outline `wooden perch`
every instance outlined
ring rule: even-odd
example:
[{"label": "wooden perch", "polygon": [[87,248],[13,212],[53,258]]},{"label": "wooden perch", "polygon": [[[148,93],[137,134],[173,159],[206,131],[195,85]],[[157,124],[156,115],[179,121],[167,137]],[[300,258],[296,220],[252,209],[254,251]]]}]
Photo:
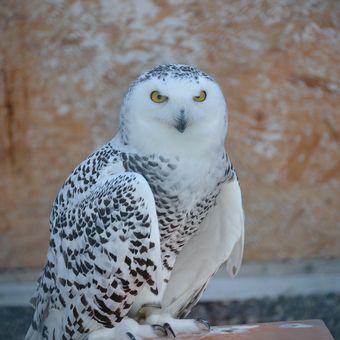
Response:
[{"label": "wooden perch", "polygon": [[332,340],[334,339],[322,320],[305,320],[301,321],[297,321],[277,322],[248,325],[222,326],[218,326],[212,327],[210,332],[203,332],[199,334],[183,335],[178,334],[176,339],[191,340],[261,340]]}]

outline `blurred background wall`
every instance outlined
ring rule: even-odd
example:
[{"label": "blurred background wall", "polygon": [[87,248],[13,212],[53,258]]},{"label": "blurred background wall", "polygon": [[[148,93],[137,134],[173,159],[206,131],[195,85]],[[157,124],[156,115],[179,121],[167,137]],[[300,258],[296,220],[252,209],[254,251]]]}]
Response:
[{"label": "blurred background wall", "polygon": [[142,72],[160,63],[186,63],[196,65],[216,78],[226,95],[229,108],[229,130],[226,145],[238,172],[243,191],[246,216],[245,261],[264,261],[332,257],[340,257],[340,165],[339,156],[340,102],[340,2],[336,0],[266,1],[260,0],[230,1],[208,1],[144,0],[134,1],[102,0],[74,0],[24,1],[7,0],[0,3],[0,268],[26,268],[41,267],[45,260],[48,241],[48,220],[53,200],[63,182],[75,166],[94,149],[112,138],[118,126],[118,115],[123,96],[132,80]]}]

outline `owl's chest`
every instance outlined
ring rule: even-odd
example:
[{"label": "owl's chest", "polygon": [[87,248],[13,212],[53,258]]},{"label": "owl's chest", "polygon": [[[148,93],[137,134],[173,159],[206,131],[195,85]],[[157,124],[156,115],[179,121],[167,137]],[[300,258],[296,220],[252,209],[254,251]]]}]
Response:
[{"label": "owl's chest", "polygon": [[216,199],[220,190],[220,186],[223,181],[224,172],[222,164],[211,164],[207,162],[193,161],[187,160],[182,162],[178,162],[176,167],[169,172],[167,176],[159,179],[150,180],[149,183],[154,194],[162,240],[171,239],[176,242],[180,241],[185,243],[187,238],[191,236],[198,228],[201,222],[205,217],[212,206],[214,206]]},{"label": "owl's chest", "polygon": [[174,170],[166,177],[161,181],[155,181],[156,189],[154,192],[155,199],[158,210],[162,210],[173,211],[177,213],[188,213],[199,203],[205,200],[216,188],[218,181],[218,176],[215,172],[212,176],[211,170],[207,167],[196,163],[195,166],[190,166],[186,163]]},{"label": "owl's chest", "polygon": [[215,203],[220,190],[221,185],[225,179],[226,171],[225,158],[221,157],[213,159],[197,160],[181,160],[175,159],[171,160],[160,157],[143,157],[135,156],[129,158],[125,164],[126,170],[140,173],[145,177],[154,195],[156,206],[160,232],[162,256],[168,268],[172,267],[175,256],[198,229],[201,223]]},{"label": "owl's chest", "polygon": [[136,157],[130,157],[126,165],[127,170],[137,172],[143,175],[146,179],[154,195],[158,215],[161,229],[172,227],[173,230],[177,229],[180,225],[188,222],[192,222],[196,215],[202,216],[214,203],[214,201],[219,191],[219,185],[223,181],[225,174],[225,163],[221,157],[214,159],[188,159],[184,160],[174,159],[168,159],[161,157]]},{"label": "owl's chest", "polygon": [[169,191],[169,195],[162,195],[158,193],[155,196],[161,239],[162,245],[166,244],[185,244],[190,237],[198,230],[200,224],[214,205],[220,189],[220,185],[215,183],[205,187],[200,187],[198,182],[196,187],[194,183],[188,184],[183,186],[181,191],[179,188],[175,188]]}]

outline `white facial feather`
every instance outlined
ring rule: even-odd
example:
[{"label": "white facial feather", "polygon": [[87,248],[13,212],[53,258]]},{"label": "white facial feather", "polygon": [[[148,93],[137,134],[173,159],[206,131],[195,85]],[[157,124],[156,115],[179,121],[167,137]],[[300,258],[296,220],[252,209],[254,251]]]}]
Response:
[{"label": "white facial feather", "polygon": [[[190,67],[188,72],[176,77],[172,71],[168,72],[165,76],[161,73],[150,71],[153,75],[143,81],[144,73],[131,87],[124,102],[121,113],[121,119],[122,125],[121,132],[128,144],[144,154],[157,153],[170,156],[179,155],[196,157],[223,147],[227,126],[227,110],[224,97],[217,83],[197,69]],[[154,91],[159,91],[161,95],[167,96],[168,100],[162,103],[156,103],[151,100],[150,95]],[[185,119],[186,127],[183,133],[176,128],[176,124],[181,116]],[[208,97],[202,102],[197,102],[192,98],[199,95],[201,91],[205,91]],[[191,68],[200,75],[190,75]],[[184,65],[173,65],[171,67],[180,69]],[[162,66],[166,68],[169,65],[162,65]]]}]

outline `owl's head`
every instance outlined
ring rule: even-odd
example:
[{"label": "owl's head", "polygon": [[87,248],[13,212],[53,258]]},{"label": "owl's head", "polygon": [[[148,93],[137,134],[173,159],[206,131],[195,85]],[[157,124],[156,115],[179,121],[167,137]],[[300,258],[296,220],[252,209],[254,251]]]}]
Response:
[{"label": "owl's head", "polygon": [[170,64],[159,66],[141,75],[137,80],[133,82],[124,100],[121,112],[121,118],[120,135],[125,143],[145,154],[159,153],[165,155],[178,155],[193,156],[223,148],[227,125],[227,109],[225,100],[220,88],[214,80],[197,68],[187,65]]}]

